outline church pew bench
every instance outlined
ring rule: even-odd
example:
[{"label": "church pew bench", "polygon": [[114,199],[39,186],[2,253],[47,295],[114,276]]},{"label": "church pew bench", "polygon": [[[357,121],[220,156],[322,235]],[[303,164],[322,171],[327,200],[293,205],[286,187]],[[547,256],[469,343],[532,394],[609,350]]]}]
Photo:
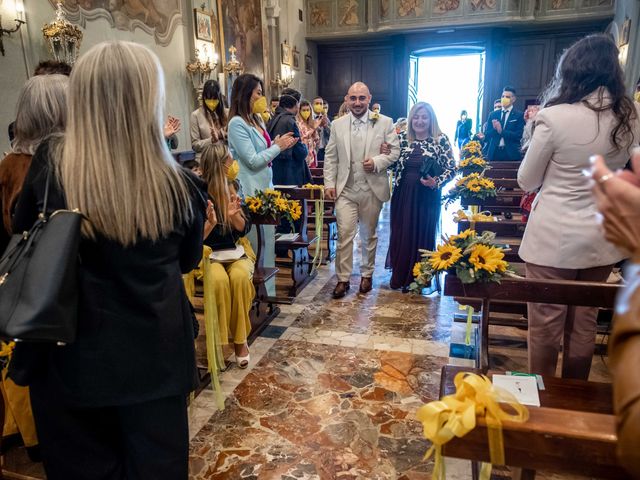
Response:
[{"label": "church pew bench", "polygon": [[518,278],[505,278],[499,283],[486,283],[464,284],[454,275],[447,275],[444,288],[444,295],[461,298],[461,304],[468,304],[467,299],[475,299],[479,301],[480,313],[479,327],[480,333],[479,339],[480,343],[477,353],[476,364],[479,368],[488,369],[489,362],[488,345],[490,313],[494,304],[499,301],[503,307],[508,306],[513,307],[513,311],[505,312],[506,308],[501,308],[501,313],[519,313],[526,312],[526,302],[530,302],[589,307],[597,307],[609,310],[613,309],[616,296],[622,285],[593,282]]},{"label": "church pew bench", "polygon": [[276,252],[288,251],[291,255],[291,285],[289,286],[288,293],[290,297],[296,297],[305,286],[314,278],[316,273],[312,268],[312,259],[309,252],[309,248],[322,240],[315,233],[313,237],[308,236],[308,230],[309,208],[311,202],[317,199],[318,195],[313,189],[308,189],[286,186],[275,186],[276,189],[289,196],[291,200],[296,200],[301,202],[302,210],[302,215],[300,221],[300,229],[295,238],[288,240],[276,239]]},{"label": "church pew bench", "polygon": [[[520,212],[520,202],[522,197],[522,193],[511,191],[498,191],[496,197],[486,199],[479,205],[480,211],[489,211],[495,215],[498,215],[507,212],[513,213],[516,212]],[[462,205],[463,208],[467,208],[469,205],[463,198]]]},{"label": "church pew bench", "polygon": [[[516,218],[507,220],[502,217],[498,217],[498,221],[494,222],[475,222],[474,228],[477,232],[481,233],[485,231],[495,232],[498,237],[522,238],[527,224],[521,220]],[[458,231],[461,232],[471,227],[471,222],[465,220],[458,223]]]},{"label": "church pew bench", "polygon": [[[504,421],[502,428],[504,438],[505,458],[506,465],[523,469],[521,478],[534,479],[536,470],[550,471],[555,473],[574,474],[620,480],[631,478],[617,463],[615,452],[617,440],[612,404],[612,388],[610,384],[557,378],[544,376],[545,390],[539,390],[540,407],[529,407],[529,421],[521,423]],[[477,426],[462,438],[455,438],[443,446],[443,455],[478,462],[490,461],[486,422],[479,418]],[[457,373],[463,371],[480,374],[487,371],[447,365],[443,367],[440,386],[440,397],[455,393],[454,378]]]}]

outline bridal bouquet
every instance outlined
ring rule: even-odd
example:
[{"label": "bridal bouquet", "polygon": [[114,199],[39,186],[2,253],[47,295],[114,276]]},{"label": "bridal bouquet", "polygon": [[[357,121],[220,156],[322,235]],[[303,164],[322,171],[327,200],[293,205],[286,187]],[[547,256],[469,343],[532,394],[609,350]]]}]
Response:
[{"label": "bridal bouquet", "polygon": [[443,197],[446,205],[452,204],[455,200],[460,199],[467,204],[482,204],[483,201],[497,196],[497,191],[493,181],[485,177],[480,173],[472,173],[459,179],[449,193]]},{"label": "bridal bouquet", "polygon": [[287,219],[293,227],[293,222],[301,218],[302,212],[301,202],[289,200],[289,196],[275,189],[266,189],[263,191],[258,191],[252,196],[247,196],[245,200],[247,207],[251,213],[266,220],[265,223],[271,223],[275,224],[279,223],[279,219],[283,217]]},{"label": "bridal bouquet", "polygon": [[414,282],[409,286],[414,293],[419,293],[429,285],[435,274],[445,271],[449,271],[455,274],[463,283],[488,282],[499,282],[505,276],[513,273],[508,263],[504,259],[504,250],[494,244],[495,233],[487,231],[480,235],[474,230],[468,229],[459,234],[449,237],[443,237],[444,243],[438,246],[435,251],[420,250],[423,258],[413,267]]}]

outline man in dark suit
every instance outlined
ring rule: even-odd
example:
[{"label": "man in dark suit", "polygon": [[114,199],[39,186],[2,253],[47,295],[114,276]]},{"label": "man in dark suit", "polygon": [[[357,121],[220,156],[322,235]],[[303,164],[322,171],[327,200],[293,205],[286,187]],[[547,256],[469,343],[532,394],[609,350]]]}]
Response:
[{"label": "man in dark suit", "polygon": [[523,112],[515,110],[513,106],[516,100],[516,93],[514,88],[506,86],[503,90],[501,98],[502,109],[492,112],[489,116],[487,123],[486,139],[487,143],[487,157],[489,161],[518,161],[522,160],[521,141],[525,124]]}]

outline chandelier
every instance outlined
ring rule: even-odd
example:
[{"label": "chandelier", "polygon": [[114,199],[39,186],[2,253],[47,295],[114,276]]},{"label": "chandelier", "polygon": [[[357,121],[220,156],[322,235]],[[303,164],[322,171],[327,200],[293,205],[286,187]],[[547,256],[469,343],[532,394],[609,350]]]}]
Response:
[{"label": "chandelier", "polygon": [[232,45],[229,49],[230,55],[229,61],[225,64],[224,69],[225,72],[232,76],[242,74],[244,70],[242,63],[237,59],[236,55],[236,51],[237,51],[236,47]]},{"label": "chandelier", "polygon": [[62,8],[62,3],[57,3],[56,19],[42,28],[43,35],[46,43],[55,60],[73,65],[78,57],[79,51],[83,36],[82,31],[75,25],[66,20],[64,12]]},{"label": "chandelier", "polygon": [[282,74],[279,72],[276,73],[276,78],[271,83],[272,86],[278,89],[287,88],[293,81],[295,76],[295,72],[289,67],[285,65],[282,65]]},{"label": "chandelier", "polygon": [[202,55],[197,47],[195,50],[195,60],[186,65],[186,69],[191,79],[194,88],[197,92],[202,89],[206,81],[210,79],[213,72],[216,68],[218,63],[218,55],[214,52],[210,57],[206,46],[204,46]]}]

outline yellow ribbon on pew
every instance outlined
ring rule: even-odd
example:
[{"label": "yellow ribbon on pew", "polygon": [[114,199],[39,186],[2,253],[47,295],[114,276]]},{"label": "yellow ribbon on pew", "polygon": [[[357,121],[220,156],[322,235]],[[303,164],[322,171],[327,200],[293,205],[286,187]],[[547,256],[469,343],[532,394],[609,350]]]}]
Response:
[{"label": "yellow ribbon on pew", "polygon": [[494,222],[495,220],[494,215],[493,217],[489,211],[483,211],[477,213],[460,209],[453,214],[453,221],[457,223],[462,221],[477,222]]},{"label": "yellow ribbon on pew", "polygon": [[[444,397],[440,400],[431,402],[418,409],[416,416],[423,425],[424,436],[433,443],[423,459],[428,460],[433,454],[435,463],[432,480],[444,480],[446,472],[442,455],[442,446],[455,437],[461,438],[476,427],[476,418],[484,418],[487,425],[489,449],[491,463],[483,465],[480,474],[480,480],[489,480],[491,472],[491,464],[504,465],[505,461],[502,428],[502,420],[514,422],[527,422],[530,413],[512,394],[503,389],[494,386],[488,377],[466,372],[460,372],[454,377],[455,393]],[[514,413],[504,410],[500,403],[507,404]]]},{"label": "yellow ribbon on pew", "polygon": [[211,271],[212,266],[210,258],[212,250],[209,246],[203,246],[203,256],[198,268],[183,276],[186,291],[190,301],[193,301],[193,297],[195,292],[195,279],[202,279],[203,283],[204,322],[205,330],[205,340],[207,355],[207,368],[210,374],[217,406],[220,410],[224,409],[224,400],[220,384],[218,372],[226,367],[222,349],[221,332],[213,290],[213,275]]},{"label": "yellow ribbon on pew", "polygon": [[[309,183],[302,186],[305,189],[309,189],[311,194],[311,198],[315,200],[314,210],[315,212],[315,235],[317,238],[315,247],[315,251],[311,264],[312,262],[311,274],[319,267],[322,262],[322,236],[324,225],[324,186]],[[316,192],[318,192],[318,199],[316,199]]]}]

